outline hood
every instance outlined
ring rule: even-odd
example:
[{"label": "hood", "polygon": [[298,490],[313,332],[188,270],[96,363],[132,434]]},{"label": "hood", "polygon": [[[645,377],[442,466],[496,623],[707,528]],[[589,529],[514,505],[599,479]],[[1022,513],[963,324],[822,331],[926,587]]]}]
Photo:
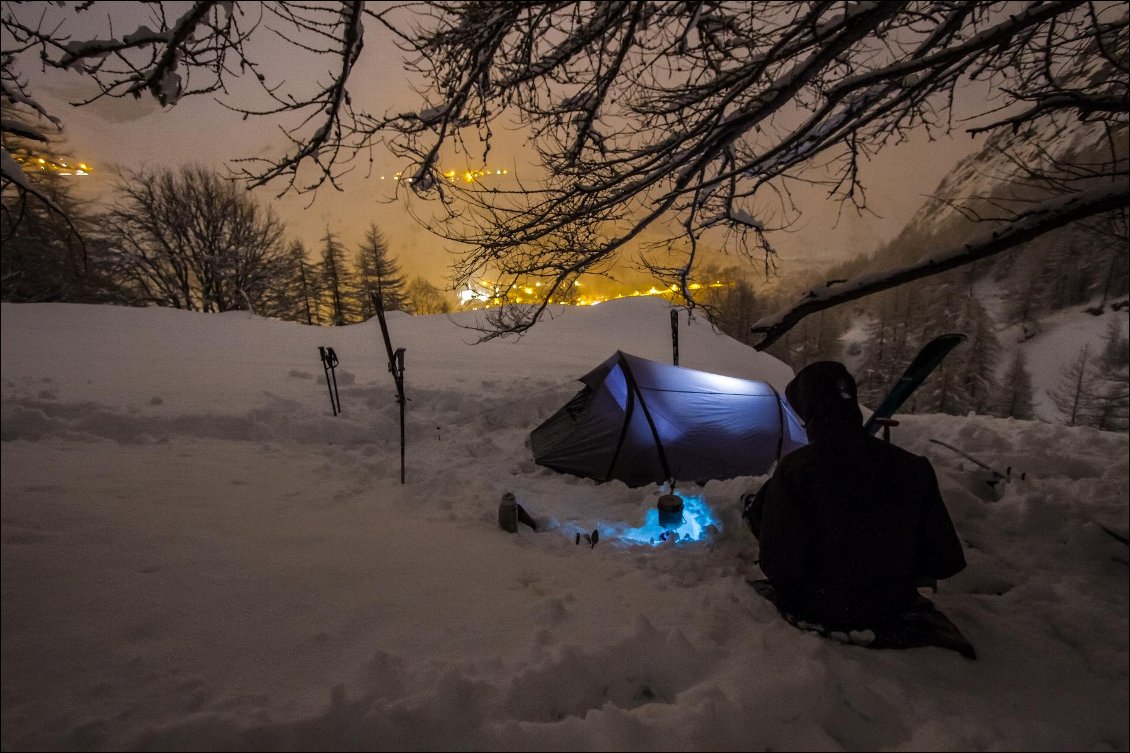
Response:
[{"label": "hood", "polygon": [[818,440],[825,437],[862,430],[862,416],[858,403],[856,382],[843,364],[835,361],[820,361],[809,365],[802,369],[788,385],[785,392],[787,400],[804,423],[810,440]]}]

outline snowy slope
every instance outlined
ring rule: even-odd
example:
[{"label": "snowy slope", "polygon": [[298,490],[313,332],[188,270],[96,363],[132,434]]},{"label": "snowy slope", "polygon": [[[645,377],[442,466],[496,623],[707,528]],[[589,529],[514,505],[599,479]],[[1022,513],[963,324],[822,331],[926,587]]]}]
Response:
[{"label": "snowy slope", "polygon": [[[1086,345],[1093,359],[1102,353],[1112,322],[1116,322],[1124,337],[1130,326],[1130,308],[1122,307],[1120,311],[1107,307],[1098,315],[1091,312],[1100,306],[1095,303],[1062,309],[1039,319],[1035,325],[1036,335],[1025,338],[1021,325],[999,328],[996,332],[1000,348],[995,367],[998,379],[1004,379],[1015,355],[1022,354],[1031,379],[1035,414],[1040,420],[1052,423],[1064,423],[1064,418],[1051,399],[1050,392],[1062,387],[1067,371]],[[850,327],[839,339],[843,361],[853,373],[860,373],[871,318],[865,315],[854,319]],[[1000,294],[991,280],[980,280],[977,286],[978,299],[999,322]]]},{"label": "snowy slope", "polygon": [[1063,418],[1049,396],[1049,392],[1061,387],[1065,372],[1078,357],[1084,346],[1088,347],[1091,358],[1096,358],[1102,353],[1112,320],[1117,322],[1123,335],[1127,333],[1130,320],[1130,309],[1124,308],[1120,311],[1106,310],[1098,316],[1088,311],[1089,306],[1061,310],[1039,320],[1039,334],[1019,344],[1019,327],[1007,329],[1000,335],[1006,354],[1001,360],[1003,366],[1007,366],[1017,348],[1023,352],[1031,375],[1037,416],[1047,421],[1062,422]]},{"label": "snowy slope", "polygon": [[[525,444],[527,433],[578,389],[574,380],[617,348],[661,361],[670,358],[670,332],[664,304],[644,299],[562,311],[521,340],[480,344],[446,317],[392,317],[393,344],[407,347],[408,483],[400,486],[397,411],[376,322],[336,329],[311,328],[248,316],[64,305],[2,305],[2,749],[374,749],[625,750],[1128,749],[1127,551],[1099,526],[1127,533],[1127,437],[1035,423],[941,416],[906,417],[894,440],[932,458],[971,564],[935,597],[979,649],[976,663],[937,649],[882,653],[834,643],[790,628],[744,582],[758,575],[756,542],[738,523],[738,497],[763,479],[710,482],[703,491],[722,528],[706,541],[654,547],[619,541],[618,532],[640,523],[656,492],[562,476],[534,465]],[[784,385],[789,369],[696,321],[680,328],[683,365]],[[508,489],[543,523],[543,532],[502,533],[496,524],[497,499]],[[993,492],[971,464],[928,439],[953,443],[992,465],[1027,475]],[[344,416],[332,417],[316,346],[335,347]],[[575,545],[576,531],[601,530],[596,548]]]}]

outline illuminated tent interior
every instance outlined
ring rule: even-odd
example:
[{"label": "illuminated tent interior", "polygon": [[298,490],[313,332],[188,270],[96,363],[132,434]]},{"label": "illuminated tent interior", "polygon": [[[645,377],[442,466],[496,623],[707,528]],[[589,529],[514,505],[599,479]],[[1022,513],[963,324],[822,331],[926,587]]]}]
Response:
[{"label": "illuminated tent interior", "polygon": [[579,380],[585,388],[531,433],[530,443],[536,463],[552,469],[601,481],[618,480],[635,487],[671,480],[695,482],[765,474],[780,457],[807,442],[802,425],[785,400],[769,383],[728,377],[660,363],[618,351]]}]

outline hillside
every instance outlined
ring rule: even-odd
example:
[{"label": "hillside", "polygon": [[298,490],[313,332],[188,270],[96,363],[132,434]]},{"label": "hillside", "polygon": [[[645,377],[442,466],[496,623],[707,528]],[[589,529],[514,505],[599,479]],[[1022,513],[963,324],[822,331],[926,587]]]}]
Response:
[{"label": "hillside", "polygon": [[[1007,252],[810,316],[769,350],[795,368],[825,357],[848,361],[860,382],[863,402],[876,405],[920,345],[943,332],[962,332],[970,338],[919,391],[908,411],[1007,416],[1124,431],[1130,426],[1130,406],[1127,402],[1127,325],[1130,314],[1130,275],[1125,214],[1116,215],[1061,227]],[[988,219],[1028,211],[1034,203],[1086,185],[1082,167],[1110,161],[1125,165],[1127,132],[1123,127],[1100,139],[1098,133],[1082,135],[1083,140],[1056,144],[1056,155],[1041,150],[1038,139],[1014,139],[1007,133],[991,138],[981,150],[966,157],[945,176],[897,238],[871,256],[845,262],[780,293],[767,292],[759,316],[791,304],[805,290],[832,280],[908,265],[963,244],[993,225]]]}]

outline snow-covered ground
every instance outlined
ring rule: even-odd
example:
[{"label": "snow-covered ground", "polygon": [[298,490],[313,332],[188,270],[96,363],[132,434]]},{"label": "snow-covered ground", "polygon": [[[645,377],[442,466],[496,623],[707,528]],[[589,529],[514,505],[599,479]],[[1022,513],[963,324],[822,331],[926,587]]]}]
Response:
[{"label": "snow-covered ground", "polygon": [[[738,497],[764,479],[711,482],[702,490],[722,529],[704,541],[656,547],[623,543],[616,532],[641,523],[657,492],[566,477],[535,465],[525,444],[528,433],[580,387],[573,381],[617,349],[658,360],[670,358],[670,329],[664,304],[648,298],[561,311],[520,340],[480,344],[446,317],[391,317],[394,345],[407,347],[408,428],[407,485],[399,484],[398,414],[377,322],[332,330],[249,317],[72,305],[2,305],[2,749],[382,749],[629,750],[816,749],[1128,750],[1128,550],[1101,529],[1127,532],[1127,436],[1024,422],[942,416],[905,417],[893,440],[933,460],[970,562],[966,571],[942,585],[935,599],[979,649],[976,662],[942,650],[869,651],[790,628],[745,582],[759,574],[756,543],[738,520]],[[784,385],[791,373],[774,360],[684,318],[680,343],[682,365]],[[504,533],[496,523],[498,500],[508,490],[543,523],[541,532]],[[332,417],[318,346],[335,347],[343,415]],[[975,466],[929,439],[953,444],[1015,478],[993,491]],[[596,547],[577,546],[575,533],[597,527],[603,536]]]},{"label": "snow-covered ground", "polygon": [[1055,312],[1040,321],[1038,334],[1026,341],[1018,343],[1021,338],[1020,327],[1009,328],[1000,334],[1007,356],[1001,359],[1002,371],[1011,362],[1012,354],[1018,350],[1024,354],[1026,364],[1031,374],[1037,416],[1052,422],[1064,422],[1063,417],[1049,393],[1058,389],[1071,393],[1070,389],[1064,390],[1064,381],[1071,383],[1066,374],[1086,345],[1092,362],[1100,356],[1108,338],[1111,324],[1116,322],[1123,337],[1127,332],[1130,313],[1125,307],[1119,311],[1107,309],[1100,315],[1089,313],[1089,309],[1103,307],[1081,306]]}]

